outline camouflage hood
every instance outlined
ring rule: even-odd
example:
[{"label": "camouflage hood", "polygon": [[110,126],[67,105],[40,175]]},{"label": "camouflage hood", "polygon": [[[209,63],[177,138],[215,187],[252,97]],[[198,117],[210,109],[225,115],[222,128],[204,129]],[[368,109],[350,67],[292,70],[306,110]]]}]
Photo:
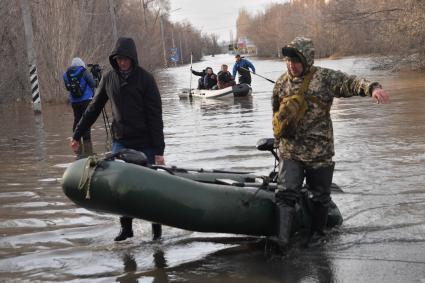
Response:
[{"label": "camouflage hood", "polygon": [[301,60],[305,69],[304,73],[308,72],[314,63],[314,46],[312,40],[309,38],[301,37],[297,37],[290,43],[282,48],[282,55],[288,57],[299,57]]}]

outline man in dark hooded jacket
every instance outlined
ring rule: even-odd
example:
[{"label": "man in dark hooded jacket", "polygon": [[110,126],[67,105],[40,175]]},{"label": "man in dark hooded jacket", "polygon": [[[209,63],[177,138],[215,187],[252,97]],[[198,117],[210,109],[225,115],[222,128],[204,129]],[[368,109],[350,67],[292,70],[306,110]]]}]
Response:
[{"label": "man in dark hooded jacket", "polygon": [[[124,148],[134,149],[145,153],[148,158],[148,162],[152,164],[163,165],[165,160],[163,156],[165,145],[164,141],[161,97],[156,83],[153,76],[139,65],[136,47],[132,38],[119,38],[109,58],[110,63],[113,68],[102,78],[94,98],[76,127],[71,143],[71,147],[74,152],[79,148],[79,139],[83,134],[96,120],[109,98],[112,106],[112,129],[113,141],[112,152],[117,152]],[[121,241],[133,236],[132,223],[132,218],[124,216],[120,218],[121,230],[115,241]],[[159,239],[161,235],[161,225],[152,223],[153,239]]]}]

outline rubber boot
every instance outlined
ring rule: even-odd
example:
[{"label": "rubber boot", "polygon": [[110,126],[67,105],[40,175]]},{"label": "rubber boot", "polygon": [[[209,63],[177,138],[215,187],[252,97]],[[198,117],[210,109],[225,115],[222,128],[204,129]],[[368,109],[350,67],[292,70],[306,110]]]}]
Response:
[{"label": "rubber boot", "polygon": [[331,166],[312,169],[308,169],[306,173],[306,178],[312,194],[312,201],[313,205],[312,218],[311,236],[309,242],[307,246],[312,247],[316,246],[321,245],[326,242],[326,235],[324,231],[325,227],[326,227],[329,207],[331,200],[330,193],[331,193],[330,189],[332,182],[333,173],[334,169],[334,164],[330,165]]},{"label": "rubber boot", "polygon": [[123,216],[124,217],[120,217],[121,229],[119,234],[115,237],[114,241],[122,241],[127,239],[133,237],[132,222],[133,219],[131,217],[127,217]]},{"label": "rubber boot", "polygon": [[153,223],[152,224],[152,240],[159,240],[161,238],[162,234],[162,228],[161,224]]},{"label": "rubber boot", "polygon": [[315,247],[323,245],[326,241],[327,240],[325,230],[327,224],[327,220],[328,216],[329,206],[321,204],[322,203],[315,203],[314,206],[314,211],[311,237],[310,238],[308,243],[308,247]]},{"label": "rubber boot", "polygon": [[292,226],[295,213],[295,208],[285,204],[277,204],[276,209],[277,221],[276,225],[277,229],[276,234],[277,238],[272,238],[281,249],[285,248],[288,244],[290,239]]}]

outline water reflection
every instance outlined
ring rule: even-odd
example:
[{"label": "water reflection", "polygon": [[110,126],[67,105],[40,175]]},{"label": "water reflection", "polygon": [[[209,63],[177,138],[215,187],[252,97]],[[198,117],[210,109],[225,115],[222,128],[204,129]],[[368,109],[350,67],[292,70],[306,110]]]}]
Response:
[{"label": "water reflection", "polygon": [[153,282],[156,283],[169,282],[167,272],[166,273],[167,262],[165,258],[164,253],[161,248],[156,248],[156,249],[153,255],[154,261],[154,262],[156,269],[154,273],[154,278]]},{"label": "water reflection", "polygon": [[132,253],[125,253],[123,256],[124,273],[126,273],[122,276],[119,276],[116,280],[116,282],[125,283],[135,283],[139,282],[138,277],[135,273],[137,270],[137,263]]},{"label": "water reflection", "polygon": [[249,113],[254,111],[253,97],[251,96],[247,96],[249,97],[234,97],[234,104],[239,106],[239,107],[241,110],[241,114]]},{"label": "water reflection", "polygon": [[167,267],[167,262],[164,256],[164,252],[159,248],[156,248],[154,254],[153,253],[154,262],[155,266],[162,269]]},{"label": "water reflection", "polygon": [[240,112],[241,114],[253,112],[253,99],[251,95],[246,97],[232,97],[224,99],[210,99],[188,98],[181,98],[180,101],[182,103],[188,104],[193,108],[201,108],[203,116],[217,115],[218,116],[222,114]]},{"label": "water reflection", "polygon": [[[206,256],[202,259],[181,265],[167,267],[163,269],[158,267],[153,271],[141,274],[140,278],[153,278],[153,282],[185,281],[194,282],[336,282],[331,259],[323,249],[308,250],[304,250],[296,248],[290,249],[283,255],[271,252],[267,252],[265,246],[265,241],[254,240],[238,242],[236,239],[231,247],[223,248]],[[210,239],[214,241],[219,239]]]}]

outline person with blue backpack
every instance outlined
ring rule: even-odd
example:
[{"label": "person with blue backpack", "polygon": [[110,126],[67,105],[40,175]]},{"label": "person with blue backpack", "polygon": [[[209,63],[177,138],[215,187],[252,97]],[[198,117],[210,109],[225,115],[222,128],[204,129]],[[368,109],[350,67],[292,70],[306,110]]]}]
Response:
[{"label": "person with blue backpack", "polygon": [[[68,97],[73,109],[74,120],[72,129],[74,133],[75,128],[92,99],[96,85],[96,83],[91,73],[86,68],[84,61],[80,58],[77,57],[72,59],[71,65],[63,75],[64,84],[68,92]],[[90,129],[89,129],[82,135],[83,145],[77,153],[77,157],[80,158],[92,153],[92,149]]]}]

